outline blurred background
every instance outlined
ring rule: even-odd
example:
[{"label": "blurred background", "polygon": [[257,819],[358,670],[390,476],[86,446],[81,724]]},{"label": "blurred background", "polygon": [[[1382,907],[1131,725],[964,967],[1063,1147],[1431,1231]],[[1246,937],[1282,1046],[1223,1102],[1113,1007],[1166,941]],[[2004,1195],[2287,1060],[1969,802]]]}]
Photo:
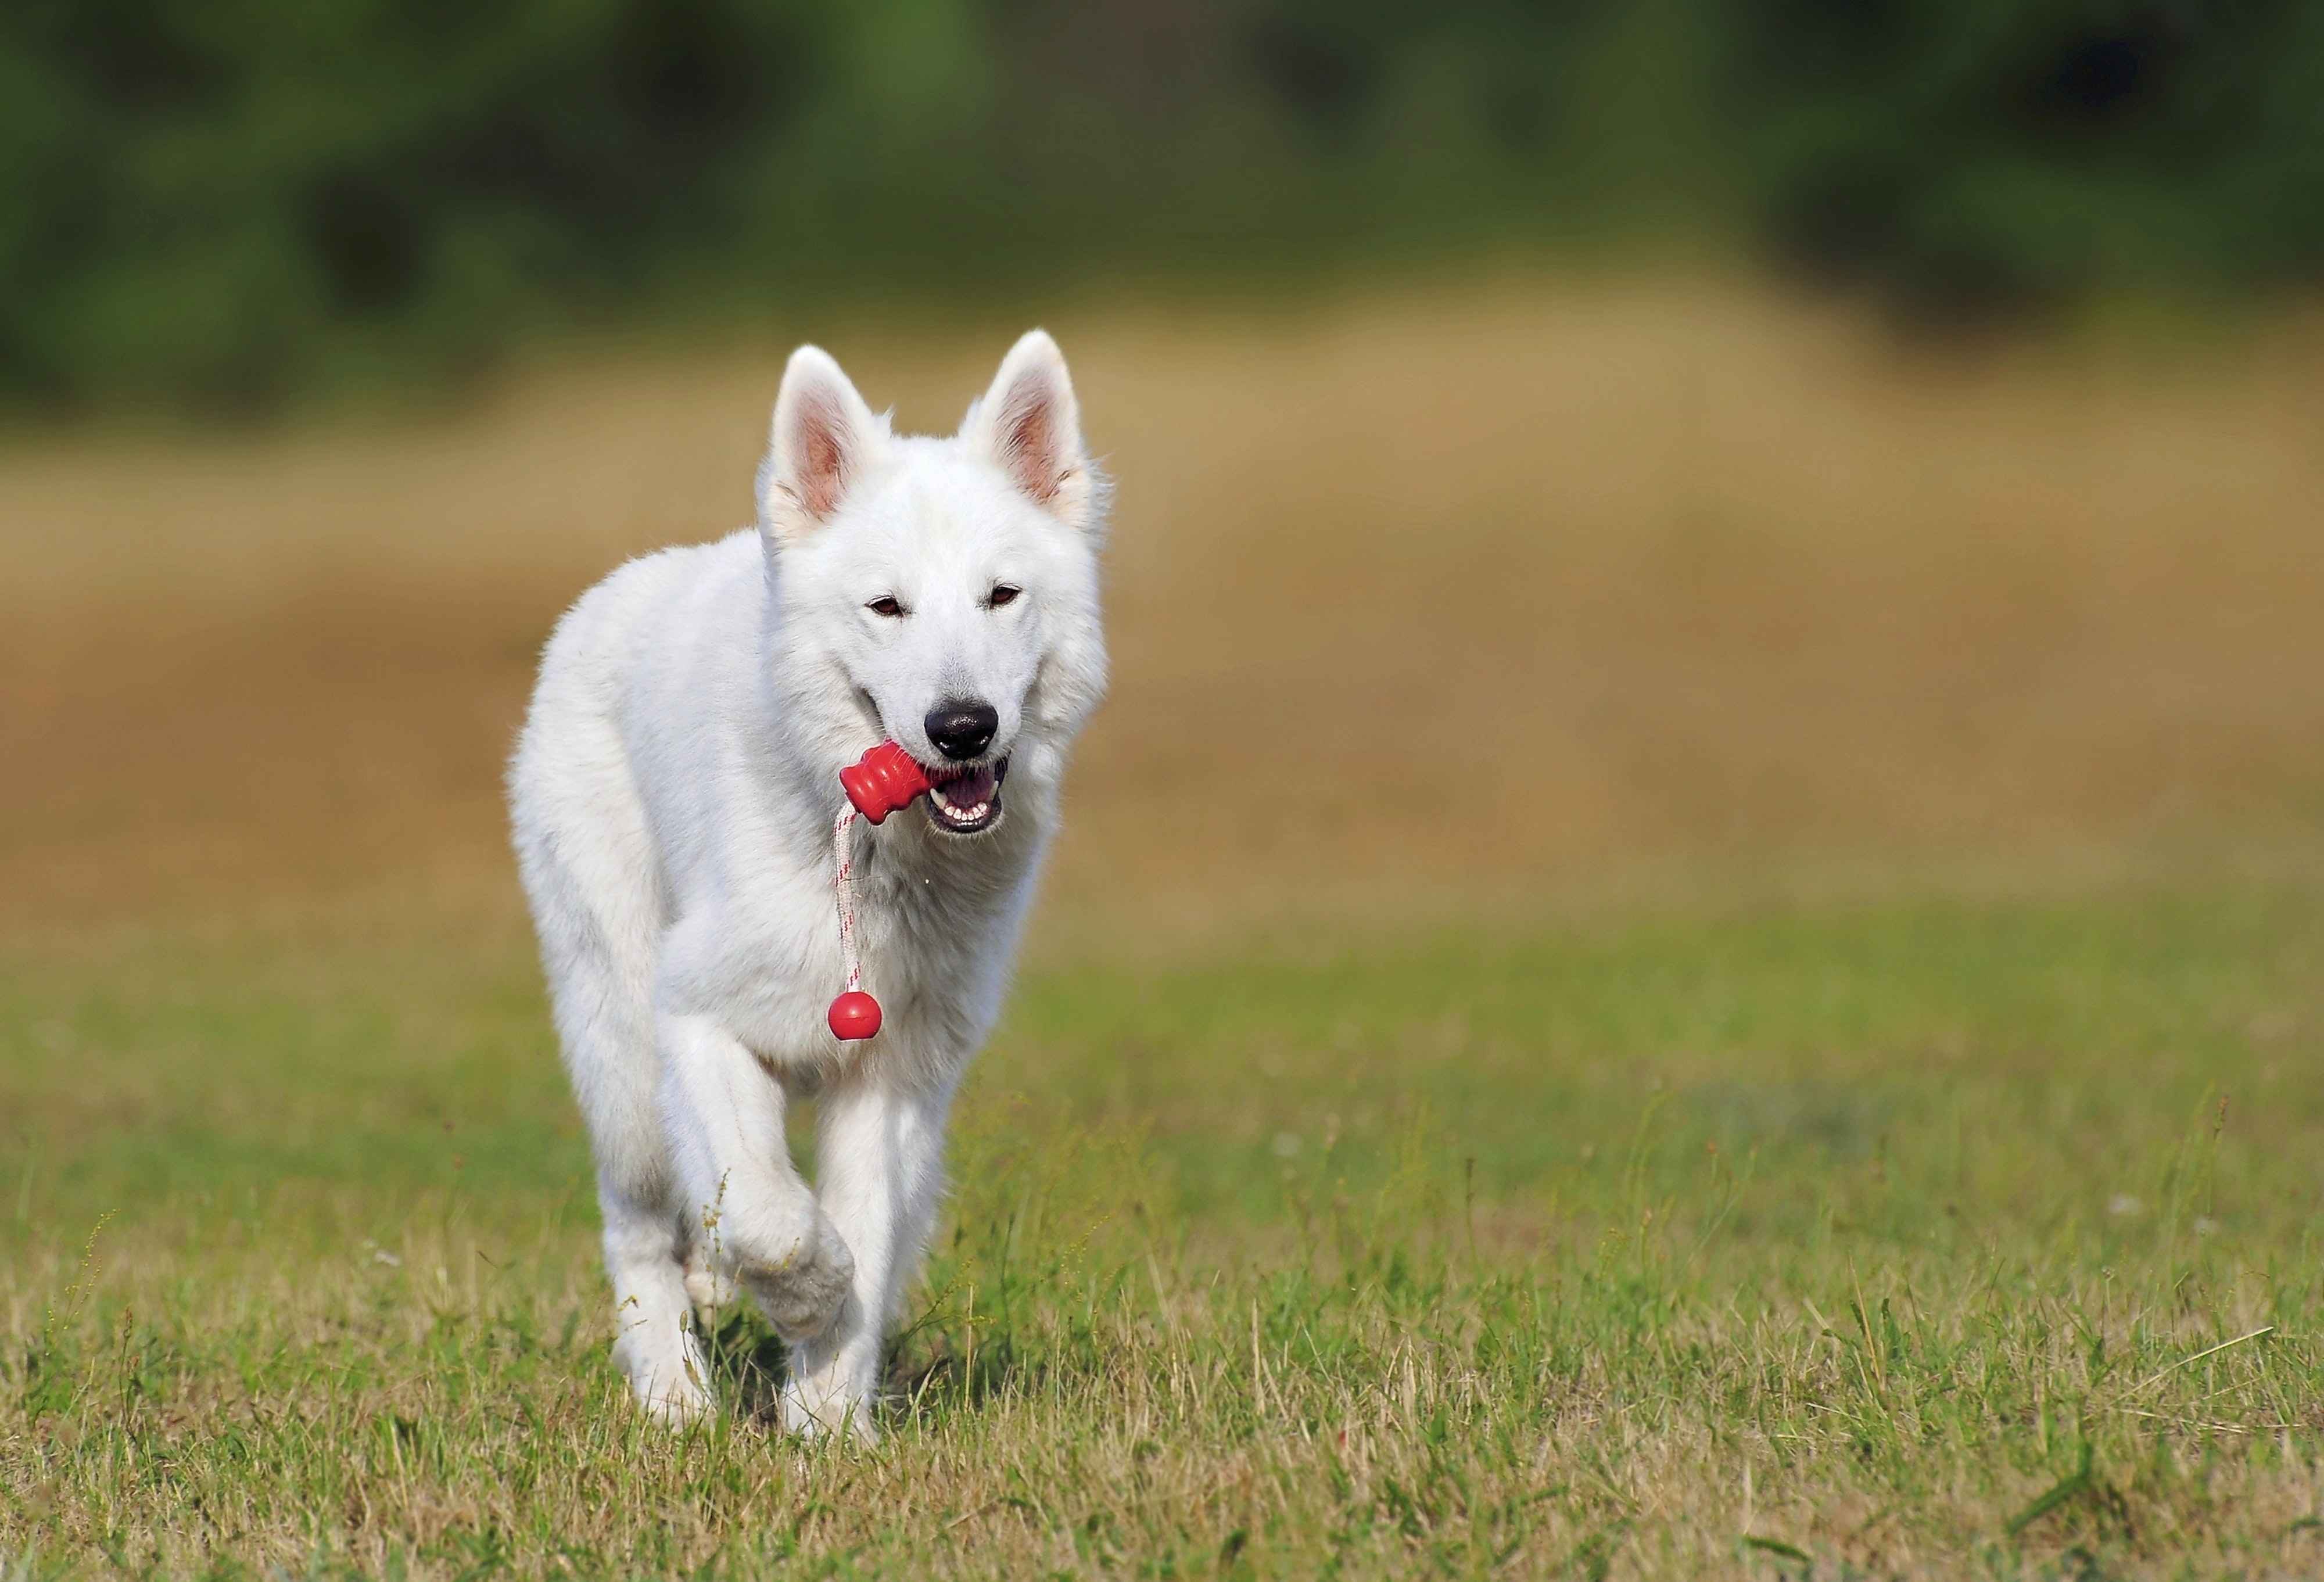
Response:
[{"label": "blurred background", "polygon": [[2010,315],[2126,289],[2219,298],[2307,281],[2324,255],[2324,19],[2293,0],[1570,0],[1325,4],[1314,0],[894,0],[845,6],[792,0],[20,0],[0,23],[0,390],[35,412],[136,400],[256,412],[334,388],[460,377],[543,327],[726,317],[908,300],[980,314],[1055,307],[1061,292],[1095,285],[1193,298],[1264,285],[1296,298],[1338,271],[1655,235],[1731,243],[1920,316]]},{"label": "blurred background", "polygon": [[0,17],[0,929],[45,931],[388,892],[512,909],[497,780],[540,645],[559,610],[622,556],[740,526],[782,355],[812,336],[907,426],[948,428],[1018,329],[1042,321],[1063,340],[1120,495],[1111,583],[1120,684],[1078,769],[1045,947],[1312,915],[1347,926],[1616,895],[1796,885],[2016,885],[2170,867],[2305,863],[2324,812],[2324,552],[2317,438],[2324,401],[2324,11],[2282,0],[1451,0],[1447,3],[674,0],[20,0]]}]

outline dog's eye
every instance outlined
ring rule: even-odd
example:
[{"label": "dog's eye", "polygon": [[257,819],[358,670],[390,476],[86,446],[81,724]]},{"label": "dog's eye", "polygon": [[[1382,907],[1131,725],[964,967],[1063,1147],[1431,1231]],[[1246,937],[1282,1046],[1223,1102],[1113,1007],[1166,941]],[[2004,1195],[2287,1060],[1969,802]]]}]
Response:
[{"label": "dog's eye", "polygon": [[1011,602],[1020,596],[1022,590],[1016,586],[1005,584],[995,584],[989,595],[987,602],[989,607],[997,608]]},{"label": "dog's eye", "polygon": [[878,615],[892,618],[900,617],[908,613],[906,608],[893,595],[884,595],[869,602],[866,607]]}]

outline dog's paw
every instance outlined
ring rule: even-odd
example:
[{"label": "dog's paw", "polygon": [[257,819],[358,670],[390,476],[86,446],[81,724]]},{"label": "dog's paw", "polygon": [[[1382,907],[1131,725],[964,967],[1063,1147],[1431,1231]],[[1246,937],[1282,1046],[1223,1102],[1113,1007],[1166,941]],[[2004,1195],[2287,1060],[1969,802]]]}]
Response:
[{"label": "dog's paw", "polygon": [[870,1394],[835,1386],[826,1378],[814,1377],[790,1380],[782,1392],[779,1405],[781,1421],[787,1432],[812,1441],[830,1434],[845,1433],[860,1444],[876,1444],[879,1435]]},{"label": "dog's paw", "polygon": [[778,1253],[742,1256],[737,1260],[736,1275],[752,1293],[780,1338],[794,1345],[822,1334],[836,1318],[852,1292],[854,1274],[854,1256],[818,1207],[808,1224],[789,1246]]},{"label": "dog's paw", "polygon": [[694,1336],[681,1332],[675,1337],[651,1335],[641,1325],[618,1338],[613,1348],[613,1359],[628,1381],[641,1409],[663,1426],[677,1429],[705,1420],[715,1413],[715,1402],[708,1388],[708,1366]]},{"label": "dog's paw", "polygon": [[698,1253],[689,1258],[685,1269],[684,1283],[691,1304],[706,1324],[713,1316],[735,1303],[738,1294],[733,1280]]}]

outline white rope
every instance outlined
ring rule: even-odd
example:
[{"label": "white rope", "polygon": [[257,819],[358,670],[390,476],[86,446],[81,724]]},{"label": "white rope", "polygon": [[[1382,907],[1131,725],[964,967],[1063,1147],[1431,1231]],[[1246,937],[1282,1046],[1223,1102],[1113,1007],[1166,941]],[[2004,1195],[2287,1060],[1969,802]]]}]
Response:
[{"label": "white rope", "polygon": [[851,832],[858,814],[852,805],[844,807],[834,823],[835,860],[834,888],[838,913],[841,947],[845,969],[845,990],[852,993],[861,989],[861,966],[853,887]]}]

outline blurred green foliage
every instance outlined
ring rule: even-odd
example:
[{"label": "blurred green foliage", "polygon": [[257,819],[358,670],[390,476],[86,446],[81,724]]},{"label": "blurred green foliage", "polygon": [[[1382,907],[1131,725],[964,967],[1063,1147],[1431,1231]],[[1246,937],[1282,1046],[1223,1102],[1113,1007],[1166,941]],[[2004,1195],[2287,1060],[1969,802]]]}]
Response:
[{"label": "blurred green foliage", "polygon": [[2324,7],[2301,0],[1737,0],[1744,26],[1729,68],[1738,117],[1757,152],[1757,214],[1789,257],[1837,278],[1876,281],[1907,306],[1949,312],[2056,302],[2096,288],[2172,287],[2235,292],[2297,284],[2324,272]]},{"label": "blurred green foliage", "polygon": [[2247,290],[2309,278],[2324,255],[2324,8],[2286,0],[890,0],[844,6],[803,0],[13,0],[0,10],[0,399],[51,410],[126,401],[260,410],[325,382],[455,374],[530,326],[627,315],[793,305],[812,298],[1029,294],[1097,276],[1158,281],[1308,269],[1351,257],[1454,252],[1642,224],[1739,227],[1821,273],[1926,309],[2010,309],[2119,286]]}]

